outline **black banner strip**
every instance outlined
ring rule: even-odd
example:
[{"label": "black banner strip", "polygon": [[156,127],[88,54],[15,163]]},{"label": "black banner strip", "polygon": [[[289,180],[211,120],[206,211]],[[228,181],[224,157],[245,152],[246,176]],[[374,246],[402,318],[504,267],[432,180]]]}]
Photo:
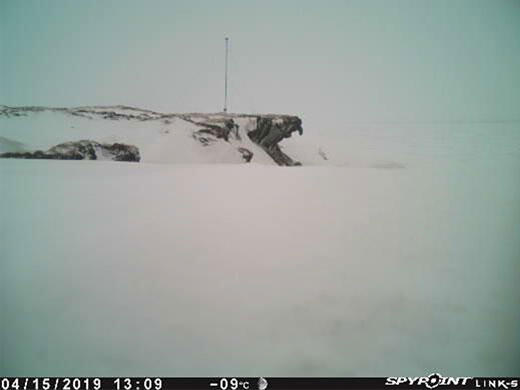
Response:
[{"label": "black banner strip", "polygon": [[352,378],[282,377],[226,377],[204,378],[182,377],[0,377],[0,390],[167,390],[174,389],[193,390],[197,389],[212,390],[266,390],[317,389],[321,390],[334,389],[424,389],[428,390],[433,389],[443,390],[454,389],[520,389],[520,379],[511,377],[484,378],[460,377],[443,377],[436,374],[425,377]]}]

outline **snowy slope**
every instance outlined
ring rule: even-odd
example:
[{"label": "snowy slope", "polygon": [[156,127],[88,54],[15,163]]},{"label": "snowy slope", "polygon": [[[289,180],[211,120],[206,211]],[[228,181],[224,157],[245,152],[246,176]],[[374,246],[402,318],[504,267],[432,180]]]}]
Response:
[{"label": "snowy slope", "polygon": [[[247,134],[255,129],[258,116],[239,114],[165,114],[124,106],[63,108],[28,107],[12,108],[0,105],[0,153],[28,150],[45,150],[60,143],[71,141],[90,140],[102,143],[113,143],[118,142],[138,146],[142,162],[171,163],[244,163],[244,157],[238,148],[244,148],[253,153],[251,162],[271,165],[276,164],[263,148],[251,141]],[[208,126],[223,127],[230,119],[237,126],[231,131],[227,140],[210,135],[204,135],[203,139],[196,134]],[[273,122],[288,117],[273,115]]]}]

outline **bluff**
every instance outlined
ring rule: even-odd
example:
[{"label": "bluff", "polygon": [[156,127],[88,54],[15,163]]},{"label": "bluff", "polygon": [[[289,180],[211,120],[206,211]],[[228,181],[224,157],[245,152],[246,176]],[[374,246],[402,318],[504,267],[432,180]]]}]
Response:
[{"label": "bluff", "polygon": [[296,166],[302,164],[283,152],[280,143],[294,133],[303,134],[302,121],[298,116],[275,114],[185,113],[164,113],[127,106],[98,106],[67,108],[39,107],[16,107],[0,106],[0,157],[74,159],[107,159],[119,161],[131,161],[177,163],[246,163],[251,162],[284,166]]}]

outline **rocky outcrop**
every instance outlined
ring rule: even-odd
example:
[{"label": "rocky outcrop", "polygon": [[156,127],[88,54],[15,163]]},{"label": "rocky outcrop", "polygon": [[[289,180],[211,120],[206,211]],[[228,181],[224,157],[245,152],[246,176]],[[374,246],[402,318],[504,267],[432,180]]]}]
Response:
[{"label": "rocky outcrop", "polygon": [[[247,135],[253,142],[261,147],[278,165],[285,166],[297,166],[302,164],[292,159],[281,150],[279,144],[283,139],[291,137],[293,132],[298,132],[301,136],[303,132],[301,119],[296,116],[280,115],[258,115],[228,114],[221,117],[212,117],[208,115],[204,115],[204,121],[198,120],[194,120],[188,115],[184,115],[182,118],[203,128],[193,133],[193,138],[197,140],[204,146],[208,146],[220,139],[229,142],[231,138],[241,142],[240,128],[233,118],[238,121],[245,118],[253,120],[255,124],[252,129],[245,131]],[[248,162],[252,160],[253,153],[243,147],[237,150],[242,154],[245,161]],[[245,149],[249,153],[244,153],[241,149]]]},{"label": "rocky outcrop", "polygon": [[252,141],[256,143],[264,149],[278,165],[287,166],[294,166],[302,164],[293,160],[289,156],[282,152],[278,143],[284,139],[291,137],[292,132],[298,132],[301,136],[303,132],[301,119],[295,116],[258,116],[256,129],[247,133]]},{"label": "rocky outcrop", "polygon": [[111,106],[73,107],[75,108],[53,107],[32,106],[18,107],[12,107],[0,105],[0,117],[23,117],[33,113],[48,112],[58,112],[84,118],[91,119],[99,118],[113,120],[131,120],[146,121],[160,119],[166,115],[154,111],[121,105]]},{"label": "rocky outcrop", "polygon": [[[293,132],[297,132],[301,135],[303,132],[301,119],[296,116],[280,115],[259,115],[227,114],[220,117],[213,117],[206,115],[198,114],[193,116],[201,118],[205,120],[195,120],[189,115],[184,115],[183,119],[202,127],[193,133],[193,138],[200,142],[204,146],[208,146],[220,139],[230,143],[230,139],[238,141],[243,141],[240,132],[240,126],[236,123],[242,119],[252,120],[255,124],[251,129],[243,130],[252,141],[263,149],[278,165],[285,166],[297,166],[302,164],[292,159],[281,150],[279,144],[283,139],[291,137]],[[250,162],[253,157],[253,153],[249,150],[242,147],[236,148],[242,155],[244,161]]]},{"label": "rocky outcrop", "polygon": [[224,126],[223,127],[215,125],[209,124],[203,124],[204,128],[194,132],[194,137],[195,135],[203,137],[206,135],[210,135],[213,138],[219,139],[223,139],[225,141],[229,141],[229,137],[230,129]]},{"label": "rocky outcrop", "polygon": [[[173,137],[191,137],[210,154],[214,154],[209,160],[235,163],[239,161],[250,162],[261,161],[268,164],[273,162],[282,166],[295,166],[301,164],[283,152],[281,142],[286,138],[291,137],[294,132],[303,133],[301,119],[296,116],[273,114],[196,113],[163,113],[127,106],[90,106],[66,108],[58,107],[10,107],[0,105],[0,122],[12,118],[17,125],[27,117],[37,116],[48,117],[57,114],[72,117],[63,121],[68,132],[77,134],[76,139],[90,139],[90,129],[97,125],[114,133],[107,133],[107,138],[138,145],[146,149],[151,143],[158,146],[150,153],[146,153],[148,158],[171,161],[177,159],[164,156],[176,153],[176,143],[171,141]],[[8,152],[1,157],[73,159],[108,159],[120,161],[138,161],[139,150],[112,150],[115,146],[98,144],[93,141],[78,141],[75,145],[61,144],[46,151],[28,152],[31,141],[23,136],[24,148],[17,147],[12,143],[0,140],[0,152]],[[139,122],[139,128],[150,130],[150,138],[159,137],[169,137],[156,142],[139,144],[142,139],[133,137],[134,133],[128,134],[121,130],[126,122],[135,124]],[[60,137],[53,137],[53,129],[44,129],[51,134],[48,138],[48,144],[61,143]],[[186,159],[197,161],[200,156],[194,156]],[[117,127],[108,122],[120,122]],[[192,154],[188,153],[179,153],[187,156]],[[184,139],[178,145],[183,145]]]},{"label": "rocky outcrop", "polygon": [[243,147],[239,147],[238,150],[245,162],[249,163],[252,159],[254,154],[248,149]]},{"label": "rocky outcrop", "polygon": [[33,152],[12,152],[0,154],[0,158],[46,159],[69,160],[107,160],[133,162],[140,162],[140,156],[139,151],[136,146],[119,143],[109,144],[103,144],[95,141],[87,140],[82,140],[63,143],[57,145],[45,151],[38,150]]}]

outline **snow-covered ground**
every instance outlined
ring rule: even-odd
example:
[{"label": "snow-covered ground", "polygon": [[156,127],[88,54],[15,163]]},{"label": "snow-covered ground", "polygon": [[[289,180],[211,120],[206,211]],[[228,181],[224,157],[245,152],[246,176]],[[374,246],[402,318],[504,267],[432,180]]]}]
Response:
[{"label": "snow-covered ground", "polygon": [[[0,160],[0,375],[75,376],[84,375],[139,376],[219,376],[314,376],[421,375],[437,372],[443,375],[483,376],[518,375],[520,364],[520,129],[517,124],[506,129],[497,125],[467,126],[451,132],[438,128],[392,131],[382,126],[365,131],[352,129],[322,148],[336,161],[332,165],[285,168],[257,164],[229,165],[194,165],[76,161]],[[289,139],[283,151],[307,154]]]}]

